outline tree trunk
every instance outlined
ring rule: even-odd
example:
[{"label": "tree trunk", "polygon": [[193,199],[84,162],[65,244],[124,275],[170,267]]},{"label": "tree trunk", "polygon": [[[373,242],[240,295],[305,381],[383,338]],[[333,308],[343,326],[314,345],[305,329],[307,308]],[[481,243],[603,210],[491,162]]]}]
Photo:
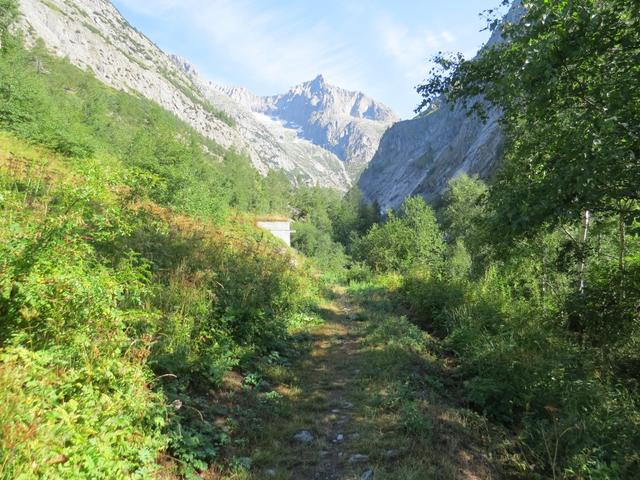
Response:
[{"label": "tree trunk", "polygon": [[622,273],[625,269],[626,243],[626,236],[625,213],[622,209],[619,214],[619,267]]},{"label": "tree trunk", "polygon": [[583,214],[582,221],[582,232],[580,237],[581,243],[581,256],[579,272],[579,290],[581,294],[584,294],[585,284],[586,258],[586,245],[588,238],[588,234],[590,225],[591,217],[591,213],[589,210],[585,210]]}]

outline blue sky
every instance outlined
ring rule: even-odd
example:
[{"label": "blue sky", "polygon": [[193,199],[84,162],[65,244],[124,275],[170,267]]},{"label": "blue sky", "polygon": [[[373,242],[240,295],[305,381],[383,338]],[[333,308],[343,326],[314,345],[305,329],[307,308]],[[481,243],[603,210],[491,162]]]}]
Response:
[{"label": "blue sky", "polygon": [[225,84],[245,87],[261,95],[284,93],[289,87],[323,74],[328,82],[345,88],[362,91],[390,106],[403,118],[410,117],[419,100],[414,88],[428,73],[428,59],[439,51],[459,51],[471,57],[488,38],[481,12],[498,5],[500,0],[328,0],[321,1],[262,0],[113,0],[114,4],[129,21],[167,52],[178,54],[191,61],[208,79]]}]

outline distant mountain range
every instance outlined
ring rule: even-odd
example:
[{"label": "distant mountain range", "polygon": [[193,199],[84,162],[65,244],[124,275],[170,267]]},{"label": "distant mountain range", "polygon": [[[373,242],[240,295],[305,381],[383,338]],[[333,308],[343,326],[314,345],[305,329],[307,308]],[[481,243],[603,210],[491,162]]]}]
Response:
[{"label": "distant mountain range", "polygon": [[256,169],[265,174],[269,169],[284,170],[294,182],[325,186],[347,191],[376,152],[382,133],[398,119],[389,108],[359,92],[352,92],[327,84],[322,76],[293,88],[283,95],[259,97],[244,89],[223,87],[206,81],[188,61],[165,53],[126,21],[114,6],[106,0],[21,0],[22,27],[31,43],[40,37],[50,50],[82,68],[91,69],[100,80],[113,87],[142,95],[158,103],[207,137],[228,148],[232,147],[249,155]]},{"label": "distant mountain range", "polygon": [[[490,110],[488,123],[467,115],[461,105],[443,104],[440,108],[402,123],[391,109],[360,92],[348,91],[327,83],[322,75],[292,88],[284,94],[262,97],[242,88],[218,85],[204,79],[188,61],[164,52],[128,23],[108,0],[20,0],[23,30],[32,44],[40,37],[49,49],[82,68],[91,69],[100,80],[109,85],[151,99],[221,146],[247,153],[257,170],[265,174],[271,169],[284,170],[294,183],[326,186],[345,191],[357,182],[367,199],[378,202],[382,209],[398,207],[408,195],[421,195],[432,201],[442,193],[450,179],[463,171],[489,178],[498,163],[502,144],[499,112]],[[516,0],[505,21],[517,19],[521,3]],[[501,41],[500,32],[496,31],[488,45]]]},{"label": "distant mountain range", "polygon": [[388,127],[399,120],[390,108],[360,92],[348,91],[327,83],[321,74],[312,81],[293,87],[285,94],[266,97],[257,97],[244,89],[216,87],[222,92],[256,113],[261,113],[283,122],[286,127],[297,130],[303,138],[330,151],[345,163],[352,178],[358,176],[376,152],[381,136]]}]

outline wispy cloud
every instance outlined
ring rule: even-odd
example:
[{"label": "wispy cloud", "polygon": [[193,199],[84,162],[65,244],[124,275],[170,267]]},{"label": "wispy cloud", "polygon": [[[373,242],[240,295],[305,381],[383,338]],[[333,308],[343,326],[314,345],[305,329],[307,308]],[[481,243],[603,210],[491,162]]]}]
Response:
[{"label": "wispy cloud", "polygon": [[121,0],[126,7],[142,15],[160,18],[178,14],[189,18],[192,28],[198,29],[218,52],[224,52],[226,62],[231,62],[249,73],[262,79],[265,83],[290,85],[292,81],[312,79],[316,74],[323,73],[331,81],[348,86],[357,85],[361,79],[360,59],[357,54],[332,26],[314,17],[308,9],[297,8],[270,8],[267,12],[258,0],[215,0],[211,1],[197,0],[162,0],[153,3],[142,0]]},{"label": "wispy cloud", "polygon": [[388,15],[380,15],[376,23],[376,27],[383,51],[402,73],[406,80],[416,83],[423,79],[426,64],[429,56],[438,51],[449,49],[456,41],[454,35],[445,30],[436,32],[425,29],[411,30],[406,26],[397,22]]},{"label": "wispy cloud", "polygon": [[324,3],[292,0],[112,0],[128,14],[135,15],[159,43],[169,50],[187,57],[210,79],[249,88],[259,94],[271,94],[283,92],[294,84],[311,79],[321,72],[331,82],[346,88],[363,91],[390,105],[401,115],[410,115],[418,100],[414,87],[428,74],[428,59],[439,50],[473,54],[485,36],[476,35],[480,27],[476,12],[494,4],[497,0],[458,0],[454,2],[402,0],[323,0]]}]

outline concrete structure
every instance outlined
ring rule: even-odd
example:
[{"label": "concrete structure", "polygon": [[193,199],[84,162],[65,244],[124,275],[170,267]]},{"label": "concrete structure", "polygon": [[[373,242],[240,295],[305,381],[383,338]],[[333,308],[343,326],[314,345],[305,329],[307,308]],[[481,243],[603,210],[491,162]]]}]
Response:
[{"label": "concrete structure", "polygon": [[285,220],[259,219],[256,223],[258,227],[268,231],[278,238],[282,240],[289,246],[291,246],[291,233],[293,232],[291,229],[291,220],[287,219]]}]

